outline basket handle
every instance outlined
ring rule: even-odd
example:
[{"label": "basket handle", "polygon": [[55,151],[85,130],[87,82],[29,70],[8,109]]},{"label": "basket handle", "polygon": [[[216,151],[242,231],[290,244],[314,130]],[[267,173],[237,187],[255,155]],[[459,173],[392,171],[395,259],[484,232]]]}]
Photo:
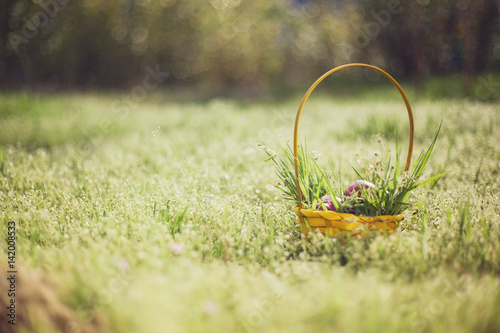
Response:
[{"label": "basket handle", "polygon": [[296,117],[294,131],[294,153],[295,171],[296,183],[299,201],[299,209],[303,209],[302,200],[302,194],[299,183],[298,147],[298,126],[300,117],[305,103],[312,92],[325,78],[337,71],[349,67],[366,67],[378,71],[390,80],[400,93],[405,103],[408,114],[410,127],[410,135],[407,158],[405,169],[405,171],[408,171],[410,167],[412,155],[414,138],[414,124],[413,115],[410,104],[406,95],[401,87],[395,79],[382,69],[371,65],[360,63],[352,63],[339,66],[325,73],[313,83],[306,93],[299,107]]}]

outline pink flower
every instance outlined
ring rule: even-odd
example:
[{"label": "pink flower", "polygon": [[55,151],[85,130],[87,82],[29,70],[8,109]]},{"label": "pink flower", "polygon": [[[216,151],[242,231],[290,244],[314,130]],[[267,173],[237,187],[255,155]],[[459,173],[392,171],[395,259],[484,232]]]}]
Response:
[{"label": "pink flower", "polygon": [[130,267],[130,263],[126,260],[125,259],[121,260],[119,264],[120,268],[121,268],[126,271],[128,271]]},{"label": "pink flower", "polygon": [[218,310],[218,306],[216,302],[212,301],[208,301],[204,303],[203,308],[204,311],[207,315],[211,315],[215,314]]},{"label": "pink flower", "polygon": [[176,243],[170,245],[170,248],[173,253],[179,255],[183,253],[185,249],[184,246],[184,245]]}]

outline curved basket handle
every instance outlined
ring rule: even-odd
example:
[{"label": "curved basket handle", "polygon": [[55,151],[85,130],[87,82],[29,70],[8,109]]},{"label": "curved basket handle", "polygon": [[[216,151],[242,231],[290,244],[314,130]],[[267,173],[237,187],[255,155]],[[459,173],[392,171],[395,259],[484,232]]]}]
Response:
[{"label": "curved basket handle", "polygon": [[302,194],[299,183],[298,147],[298,126],[301,113],[305,103],[312,92],[320,82],[330,75],[339,70],[350,67],[364,67],[373,69],[379,72],[389,79],[398,90],[400,93],[405,103],[408,114],[410,126],[410,135],[407,159],[405,169],[405,171],[408,171],[410,167],[412,155],[414,138],[414,125],[413,116],[410,104],[406,95],[401,87],[395,79],[382,69],[371,65],[360,63],[353,63],[335,67],[337,68],[332,69],[324,74],[313,83],[306,93],[299,107],[296,117],[294,131],[294,155],[295,169],[296,183],[299,201],[299,209],[303,209],[302,200]]}]

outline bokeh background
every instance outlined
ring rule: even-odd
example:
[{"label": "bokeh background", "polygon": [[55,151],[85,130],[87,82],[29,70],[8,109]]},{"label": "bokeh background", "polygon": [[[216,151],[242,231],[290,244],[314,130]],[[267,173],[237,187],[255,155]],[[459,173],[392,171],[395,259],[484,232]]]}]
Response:
[{"label": "bokeh background", "polygon": [[[5,0],[0,0],[0,218],[16,225],[17,327],[27,332],[188,332],[457,332],[500,333],[500,0]],[[292,139],[295,114],[303,93],[324,71],[349,62],[365,62],[384,68],[401,83],[411,102],[415,117],[414,161],[442,128],[424,177],[450,171],[444,178],[416,190],[409,201],[416,210],[407,213],[395,237],[374,237],[349,243],[319,236],[310,240],[302,236],[291,204],[275,189],[278,179],[260,143],[277,152]],[[333,75],[318,87],[319,94],[308,100],[301,120],[298,140],[324,156],[317,162],[340,175],[339,192],[359,176],[352,170],[373,170],[390,156],[392,166],[400,149],[404,155],[409,136],[407,114],[400,96],[389,81],[360,68]],[[6,291],[8,279],[0,278],[0,306],[5,312],[13,299]],[[13,256],[0,245],[0,268],[4,269]],[[14,332],[1,309],[0,333]],[[0,239],[7,240],[7,228],[0,227]]]},{"label": "bokeh background", "polygon": [[[50,91],[68,89],[119,89],[140,84],[150,69],[162,72],[161,84],[165,86],[196,88],[210,93],[233,92],[248,96],[280,91],[299,86],[303,88],[328,69],[349,62],[365,62],[385,68],[400,79],[407,79],[423,90],[428,79],[439,77],[453,77],[464,94],[472,94],[479,75],[500,70],[500,0],[385,0],[132,0],[3,0],[0,4],[0,87],[4,89],[30,88]],[[362,76],[364,73],[353,72],[352,76]]]}]

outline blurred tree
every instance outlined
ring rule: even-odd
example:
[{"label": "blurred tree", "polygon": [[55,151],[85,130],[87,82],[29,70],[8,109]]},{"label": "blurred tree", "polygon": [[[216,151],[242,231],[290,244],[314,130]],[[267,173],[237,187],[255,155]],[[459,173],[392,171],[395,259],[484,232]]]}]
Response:
[{"label": "blurred tree", "polygon": [[234,0],[118,0],[103,2],[95,0],[3,0],[0,7],[0,87],[30,86],[44,89],[129,86],[141,84],[148,68],[158,68],[171,75],[162,82],[169,84],[183,83],[210,90],[238,89],[247,94],[263,92],[270,86],[304,84],[332,67],[346,62],[363,61],[390,68],[401,75],[413,76],[420,83],[429,73],[438,74],[462,72],[469,81],[476,72],[494,68],[493,40],[498,31],[498,0],[442,0],[432,1],[364,0],[256,0],[252,1]]},{"label": "blurred tree", "polygon": [[10,82],[18,82],[24,79],[18,77],[19,73],[12,68],[16,67],[17,68],[21,66],[21,58],[24,54],[16,54],[8,50],[10,44],[8,38],[9,34],[16,23],[13,17],[15,17],[16,13],[20,8],[14,5],[19,2],[16,0],[5,0],[0,3],[0,82],[7,83],[7,79],[8,77]]},{"label": "blurred tree", "polygon": [[[464,75],[465,86],[469,93],[472,88],[472,78],[474,74],[494,66],[486,61],[493,50],[492,43],[494,34],[499,32],[498,20],[500,1],[496,0],[462,0],[458,1],[444,0],[432,1],[426,0],[406,2],[390,0],[385,1],[367,0],[365,4],[365,13],[376,13],[387,12],[392,3],[400,3],[401,13],[388,16],[388,23],[386,28],[381,30],[373,46],[378,47],[384,58],[394,70],[413,77],[418,85],[422,84],[424,78],[431,74],[436,75],[460,72]],[[369,24],[367,16],[365,14],[365,24]]]},{"label": "blurred tree", "polygon": [[456,17],[456,33],[463,45],[464,60],[463,71],[465,85],[468,92],[472,92],[472,81],[473,75],[477,72],[483,71],[488,68],[487,61],[487,55],[492,51],[491,44],[495,30],[499,31],[497,21],[499,15],[500,1],[492,0],[478,0],[474,1],[464,1],[457,5],[459,10]]}]

